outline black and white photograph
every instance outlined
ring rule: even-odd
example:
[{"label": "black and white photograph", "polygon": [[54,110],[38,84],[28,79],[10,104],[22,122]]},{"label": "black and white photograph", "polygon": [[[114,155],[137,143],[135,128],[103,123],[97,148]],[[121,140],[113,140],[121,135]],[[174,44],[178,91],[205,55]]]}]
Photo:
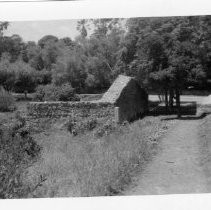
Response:
[{"label": "black and white photograph", "polygon": [[150,16],[93,18],[26,20],[20,21],[1,19],[0,24],[0,199],[53,198],[158,195],[211,193],[211,51],[211,15],[194,15],[189,14],[180,16]]}]

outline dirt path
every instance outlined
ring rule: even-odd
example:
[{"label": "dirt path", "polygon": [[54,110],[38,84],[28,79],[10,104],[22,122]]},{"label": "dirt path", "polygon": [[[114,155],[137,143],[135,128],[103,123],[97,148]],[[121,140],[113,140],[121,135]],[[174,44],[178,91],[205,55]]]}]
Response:
[{"label": "dirt path", "polygon": [[160,150],[154,158],[151,163],[148,164],[145,169],[141,172],[139,178],[138,176],[131,187],[124,192],[124,195],[132,195],[155,194],[162,194],[189,193],[204,193],[210,191],[211,187],[207,185],[207,179],[206,174],[204,168],[201,163],[201,152],[198,135],[198,131],[200,120],[191,119],[193,120],[180,120],[176,126],[164,137],[160,143]]}]

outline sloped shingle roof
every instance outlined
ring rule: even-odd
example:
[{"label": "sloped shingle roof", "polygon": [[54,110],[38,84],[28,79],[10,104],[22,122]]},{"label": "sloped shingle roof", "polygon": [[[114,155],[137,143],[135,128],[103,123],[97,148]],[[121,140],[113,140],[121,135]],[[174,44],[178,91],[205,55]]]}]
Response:
[{"label": "sloped shingle roof", "polygon": [[108,90],[103,96],[100,101],[102,102],[115,103],[117,101],[121,94],[123,90],[127,85],[133,78],[128,76],[120,75],[119,75],[115,81],[113,83]]}]

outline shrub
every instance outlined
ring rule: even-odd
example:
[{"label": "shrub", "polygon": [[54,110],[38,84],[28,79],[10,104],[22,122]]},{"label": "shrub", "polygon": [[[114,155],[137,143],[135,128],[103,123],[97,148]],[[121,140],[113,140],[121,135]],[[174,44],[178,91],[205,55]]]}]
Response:
[{"label": "shrub", "polygon": [[52,77],[51,73],[52,75],[51,71],[43,70],[39,71],[35,71],[34,75],[35,74],[36,83],[39,85],[46,85],[51,83],[52,78],[50,77]]},{"label": "shrub", "polygon": [[74,89],[70,86],[72,85],[66,84],[61,85],[58,89],[59,89],[59,91],[58,96],[60,101],[73,101],[77,99],[77,98],[75,94]]},{"label": "shrub", "polygon": [[17,61],[13,63],[10,63],[9,59],[5,59],[0,61],[0,86],[2,86],[7,90],[11,90],[14,92],[20,93],[24,93],[25,91],[30,92],[34,92],[38,84],[49,84],[51,81],[51,72],[46,70],[38,71],[37,71],[28,64],[22,61]]},{"label": "shrub", "polygon": [[79,119],[77,120],[73,118],[70,118],[70,119],[67,124],[67,128],[69,132],[73,134],[75,136],[79,134],[83,134],[87,131],[92,131],[95,127],[96,129],[97,124],[97,120],[94,118],[90,118],[83,120],[79,120]]},{"label": "shrub", "polygon": [[77,122],[75,118],[71,118],[67,121],[66,125],[67,129],[70,133],[74,134],[74,132]]},{"label": "shrub", "polygon": [[13,96],[3,88],[0,87],[0,111],[11,111],[15,110],[15,100]]},{"label": "shrub", "polygon": [[35,98],[33,99],[40,101],[79,101],[80,99],[75,93],[74,89],[72,88],[70,84],[64,84],[60,86],[56,86],[51,84],[49,85],[42,86],[44,85],[38,86],[38,87],[35,94]]},{"label": "shrub", "polygon": [[36,91],[34,95],[33,99],[37,101],[44,101],[45,96],[45,92],[46,86],[40,85],[36,88]]},{"label": "shrub", "polygon": [[34,140],[30,135],[29,132],[23,132],[26,131],[25,127],[25,120],[21,116],[17,115],[17,117],[13,123],[9,126],[4,126],[0,127],[0,184],[1,182],[0,189],[0,198],[21,198],[28,197],[35,189],[39,185],[44,181],[43,176],[39,179],[37,184],[30,183],[27,179],[27,169],[36,159],[40,151],[40,147]]},{"label": "shrub", "polygon": [[109,120],[103,124],[97,129],[96,130],[94,133],[95,136],[98,137],[104,137],[102,136],[107,135],[111,133],[117,129],[117,126],[114,121]]},{"label": "shrub", "polygon": [[8,54],[5,58],[5,53],[3,56],[3,53],[1,58],[0,65],[0,86],[2,86],[7,90],[11,90],[13,88],[15,80],[15,75],[13,71],[11,70],[10,65],[9,57]]},{"label": "shrub", "polygon": [[14,72],[11,71],[6,69],[2,69],[1,66],[1,62],[0,64],[0,86],[2,86],[7,90],[12,90],[14,86],[15,80],[15,76]]},{"label": "shrub", "polygon": [[35,76],[34,74],[35,70],[28,64],[27,64],[22,61],[16,61],[15,63],[11,63],[9,69],[14,72],[15,76],[15,81],[13,85],[13,91],[16,92],[23,93],[24,91],[33,92],[35,89],[36,85]]}]

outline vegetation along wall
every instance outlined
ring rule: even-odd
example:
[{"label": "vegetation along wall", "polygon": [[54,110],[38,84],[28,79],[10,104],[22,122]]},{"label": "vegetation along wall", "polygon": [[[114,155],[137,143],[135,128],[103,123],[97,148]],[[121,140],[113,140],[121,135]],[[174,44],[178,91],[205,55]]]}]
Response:
[{"label": "vegetation along wall", "polygon": [[94,118],[114,117],[114,105],[109,103],[91,102],[30,102],[28,105],[28,113],[31,118],[42,118],[46,117],[51,118],[59,118],[64,117],[73,116],[76,118],[85,118],[91,116]]}]

